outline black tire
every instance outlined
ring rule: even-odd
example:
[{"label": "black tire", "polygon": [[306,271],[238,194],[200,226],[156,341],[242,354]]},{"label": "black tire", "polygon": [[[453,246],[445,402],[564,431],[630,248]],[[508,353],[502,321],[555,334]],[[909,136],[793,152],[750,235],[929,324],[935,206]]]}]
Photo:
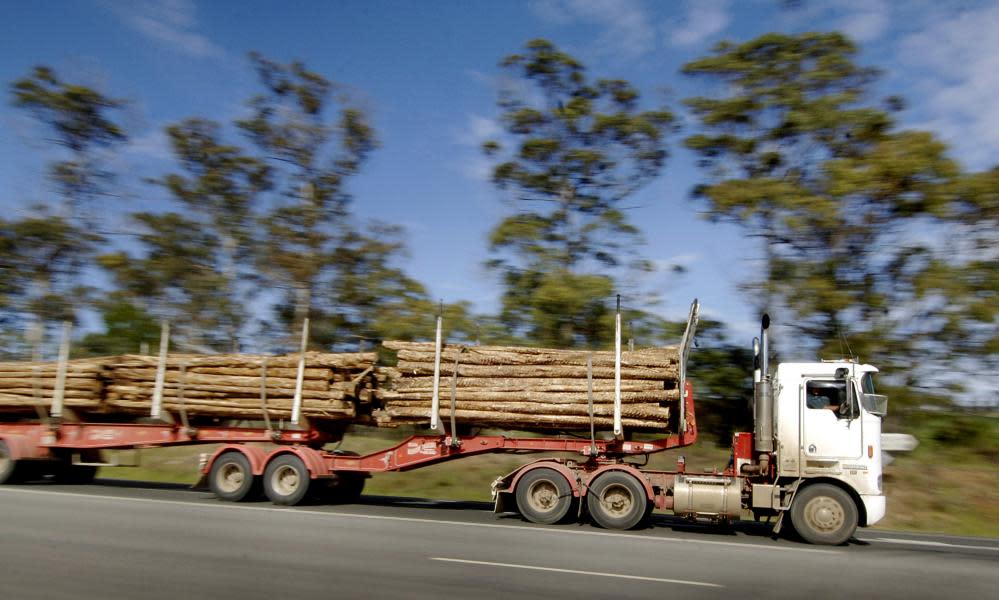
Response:
[{"label": "black tire", "polygon": [[11,484],[18,483],[22,480],[21,475],[23,470],[17,461],[12,458],[8,445],[4,442],[0,440],[0,484]]},{"label": "black tire", "polygon": [[73,465],[70,463],[60,463],[56,468],[54,475],[54,480],[58,483],[73,485],[83,485],[93,483],[97,473],[98,468],[96,466],[82,465]]},{"label": "black tire", "polygon": [[304,463],[298,456],[291,454],[283,454],[270,461],[265,470],[263,482],[265,494],[274,504],[292,506],[300,504],[309,497],[309,489],[312,482],[309,471]]},{"label": "black tire", "polygon": [[326,489],[322,499],[331,503],[338,504],[347,504],[356,503],[362,495],[366,480],[366,476],[362,473],[340,471],[342,472],[335,472],[333,477],[328,480]]},{"label": "black tire", "polygon": [[528,472],[518,481],[515,492],[518,509],[523,517],[531,522],[543,524],[554,524],[569,521],[576,518],[578,511],[578,500],[573,494],[569,481],[558,471],[548,468],[537,468]]},{"label": "black tire", "polygon": [[601,475],[591,484],[587,493],[587,508],[594,521],[600,526],[607,529],[625,530],[634,528],[645,520],[649,501],[645,488],[633,475],[619,471],[611,471]]},{"label": "black tire", "polygon": [[802,539],[812,544],[827,545],[840,545],[845,543],[853,536],[858,524],[858,510],[854,501],[849,494],[840,488],[829,484],[814,484],[798,491],[793,499],[790,514],[794,530]]},{"label": "black tire", "polygon": [[241,451],[228,451],[219,456],[213,463],[209,473],[209,489],[220,499],[233,502],[243,501],[253,496],[258,483],[252,474],[252,470],[249,460]]}]

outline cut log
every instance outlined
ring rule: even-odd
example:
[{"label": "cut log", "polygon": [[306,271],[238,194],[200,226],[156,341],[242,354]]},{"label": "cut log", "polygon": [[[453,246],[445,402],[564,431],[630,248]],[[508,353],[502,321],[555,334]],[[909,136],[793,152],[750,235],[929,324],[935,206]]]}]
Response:
[{"label": "cut log", "polygon": [[[465,365],[459,363],[458,373],[460,377],[482,378],[486,377],[509,378],[586,378],[586,367],[555,365],[537,365],[533,366],[517,365]],[[678,379],[678,369],[670,368],[628,367],[622,369],[622,379],[670,381]],[[434,375],[433,364],[416,363],[401,363],[397,365],[401,377]],[[593,367],[593,378],[614,378],[614,367]],[[453,363],[441,363],[441,376],[449,376],[454,372]]]},{"label": "cut log", "polygon": [[[193,388],[200,387],[207,389],[211,387],[246,388],[260,388],[262,378],[256,377],[213,375],[200,374],[187,372],[182,378],[179,370],[170,369],[165,371],[165,382],[178,383],[183,379],[184,384]],[[143,381],[154,382],[156,377],[156,369],[112,368],[109,375],[113,381]],[[296,388],[296,378],[273,378],[268,375],[267,380],[267,389]],[[305,379],[303,383],[303,390],[325,391],[329,389],[328,382]]]},{"label": "cut log", "polygon": [[[463,424],[484,426],[498,426],[507,428],[528,430],[535,429],[584,429],[590,427],[590,418],[581,416],[536,414],[528,415],[517,413],[507,413],[488,411],[460,410],[455,410],[455,417]],[[423,423],[428,420],[427,413],[415,407],[388,408],[386,412],[395,420],[405,420],[415,423]],[[660,431],[669,430],[667,421],[656,421],[641,419],[622,419],[622,425],[630,431]],[[613,419],[604,417],[596,417],[593,423],[600,429],[606,429],[613,426]],[[440,411],[441,417],[450,418],[450,410],[445,408]]]},{"label": "cut log", "polygon": [[[560,404],[587,403],[588,395],[584,392],[535,392],[471,391],[460,387],[456,392],[455,397],[462,401],[496,402],[521,400],[536,402],[540,404]],[[632,392],[621,392],[621,403],[634,403],[663,402],[680,398],[676,390],[647,390]],[[384,401],[405,400],[423,400],[429,408],[431,395],[421,392],[386,390],[376,391],[376,397]],[[594,392],[593,396],[594,402],[614,402],[614,392]],[[440,397],[442,402],[450,398],[450,390],[442,386]]]},{"label": "cut log", "polygon": [[[172,354],[167,357],[166,366],[178,369],[183,363],[187,368],[198,367],[260,367],[265,361],[269,368],[298,368],[299,354],[275,356],[243,354],[197,355]],[[309,351],[305,353],[305,363],[307,368],[316,368],[363,369],[373,364],[377,359],[377,353],[326,353]],[[158,357],[138,355],[123,355],[108,363],[110,367],[156,367],[159,361]]]},{"label": "cut log", "polygon": [[[516,391],[585,392],[589,386],[585,377],[579,378],[544,378],[458,377],[457,388],[472,390],[505,391]],[[399,391],[418,391],[431,392],[433,387],[433,376],[418,376],[395,379],[390,388]],[[675,384],[670,382],[668,388],[664,388],[664,382],[659,380],[621,380],[621,391],[663,390],[675,388]],[[614,379],[593,379],[592,386],[594,392],[614,390]],[[440,378],[442,387],[451,385],[451,376]]]},{"label": "cut log", "polygon": [[[585,416],[589,414],[587,404],[542,404],[534,402],[496,402],[485,405],[481,403],[458,401],[455,406],[459,410],[481,411],[486,409],[502,413],[568,415]],[[670,409],[655,403],[622,405],[622,416],[629,418],[669,420]],[[404,407],[424,408],[423,414],[429,415],[429,406],[413,401],[401,400],[392,402],[392,410]],[[614,404],[594,404],[594,416],[612,417],[614,413]],[[442,406],[449,409],[451,403],[445,402]]]}]

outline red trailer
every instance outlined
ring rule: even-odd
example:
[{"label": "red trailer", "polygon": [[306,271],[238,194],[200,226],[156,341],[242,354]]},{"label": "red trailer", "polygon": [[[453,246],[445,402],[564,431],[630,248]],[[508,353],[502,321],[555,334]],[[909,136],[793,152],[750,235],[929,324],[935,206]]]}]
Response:
[{"label": "red trailer", "polygon": [[[319,491],[330,491],[337,500],[348,500],[362,493],[364,479],[372,473],[409,470],[480,454],[503,452],[546,452],[575,453],[579,459],[541,459],[497,480],[493,487],[500,509],[514,507],[508,504],[509,496],[516,496],[516,505],[528,520],[553,524],[579,515],[579,501],[596,491],[607,511],[589,505],[589,512],[599,524],[612,528],[627,528],[635,525],[655,507],[670,508],[667,494],[674,474],[640,469],[623,461],[625,457],[645,455],[695,443],[697,435],[692,388],[688,381],[683,398],[686,426],[683,432],[650,441],[641,441],[548,437],[474,436],[462,438],[449,434],[414,435],[388,448],[362,456],[323,450],[322,446],[339,441],[343,431],[315,429],[275,429],[172,423],[0,422],[0,484],[48,474],[69,482],[91,481],[100,463],[100,451],[216,443],[223,443],[206,461],[202,471],[211,490],[221,499],[233,501],[247,500],[260,485],[268,498],[276,504],[295,505]],[[276,445],[271,450],[249,442],[264,442]]]},{"label": "red trailer", "polygon": [[[177,423],[155,405],[156,417],[140,422],[91,422],[50,417],[32,421],[0,422],[0,483],[46,474],[68,481],[90,481],[101,464],[99,451],[215,443],[223,443],[203,464],[202,473],[210,489],[222,500],[238,501],[250,498],[261,489],[276,504],[295,505],[311,497],[328,494],[341,502],[360,495],[366,478],[376,472],[405,471],[475,455],[500,452],[573,453],[576,458],[540,459],[496,480],[493,487],[498,509],[517,508],[531,521],[552,523],[580,516],[582,499],[599,495],[599,507],[591,501],[588,511],[599,524],[617,529],[634,526],[655,507],[668,508],[671,473],[643,470],[623,460],[695,443],[697,435],[692,388],[685,380],[685,365],[680,366],[680,387],[683,391],[675,433],[650,441],[633,441],[622,435],[609,439],[570,437],[522,437],[502,435],[459,436],[454,418],[447,429],[442,420],[427,416],[433,428],[429,434],[412,436],[391,447],[363,456],[322,449],[325,445],[341,441],[345,425],[323,424],[274,428],[269,420],[264,427],[243,427],[189,419],[184,413]],[[685,362],[697,322],[698,308],[695,302],[681,346],[681,362]],[[250,442],[269,442],[271,450]]]}]

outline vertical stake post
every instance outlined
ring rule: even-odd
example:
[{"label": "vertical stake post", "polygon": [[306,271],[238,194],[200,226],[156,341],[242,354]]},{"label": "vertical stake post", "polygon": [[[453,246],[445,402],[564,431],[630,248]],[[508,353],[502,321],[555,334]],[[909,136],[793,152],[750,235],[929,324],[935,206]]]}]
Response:
[{"label": "vertical stake post", "polygon": [[309,319],[307,316],[303,321],[302,336],[301,341],[300,352],[292,410],[291,421],[293,425],[299,425],[300,421],[305,364],[305,355],[307,348],[309,332]]},{"label": "vertical stake post", "polygon": [[267,403],[267,375],[268,359],[265,355],[261,362],[261,372],[260,395],[261,409],[265,426],[269,435],[273,435],[273,431],[270,419]]},{"label": "vertical stake post", "polygon": [[28,331],[28,336],[32,346],[32,384],[34,403],[36,411],[41,421],[47,424],[49,423],[49,416],[43,402],[40,378],[40,365],[42,358],[41,346],[44,334],[43,327],[37,317],[32,323]]},{"label": "vertical stake post", "polygon": [[588,412],[590,423],[591,442],[590,453],[590,457],[595,457],[598,453],[595,441],[594,401],[593,398],[593,380],[592,357],[592,351],[587,356],[587,390]]},{"label": "vertical stake post", "polygon": [[63,322],[62,335],[60,343],[58,357],[57,376],[50,414],[52,418],[58,419],[62,417],[65,394],[65,390],[68,366],[68,359],[72,324],[68,321]]},{"label": "vertical stake post", "polygon": [[435,431],[440,431],[439,410],[440,367],[442,348],[442,322],[443,304],[441,300],[441,306],[437,317],[436,324],[434,371],[431,405],[430,428]]},{"label": "vertical stake post", "polygon": [[463,348],[458,351],[455,357],[453,375],[451,381],[450,411],[451,439],[451,446],[456,447],[460,446],[461,444],[457,431],[456,422],[456,399],[458,374],[459,360],[459,356]]},{"label": "vertical stake post", "polygon": [[154,390],[150,415],[151,419],[161,419],[163,392],[165,380],[165,376],[170,330],[168,321],[164,320],[161,321],[161,331],[158,363],[154,386]]},{"label": "vertical stake post", "polygon": [[621,401],[621,327],[620,294],[617,297],[617,306],[615,318],[616,327],[615,336],[615,373],[614,396],[613,431],[615,436],[619,436],[623,435]]},{"label": "vertical stake post", "polygon": [[179,368],[179,376],[177,392],[182,426],[185,435],[192,436],[192,432],[186,408],[185,392],[187,372],[187,361],[182,361]]}]

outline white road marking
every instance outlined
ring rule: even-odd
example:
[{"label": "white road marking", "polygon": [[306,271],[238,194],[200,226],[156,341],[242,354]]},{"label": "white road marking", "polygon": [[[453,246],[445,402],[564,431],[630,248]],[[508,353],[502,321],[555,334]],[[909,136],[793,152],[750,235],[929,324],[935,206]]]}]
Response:
[{"label": "white road marking", "polygon": [[611,537],[625,538],[635,541],[646,541],[675,544],[685,543],[801,553],[845,554],[841,551],[803,547],[799,545],[791,546],[783,546],[675,537],[646,536],[624,533],[590,530],[582,530],[487,523],[480,523],[412,517],[361,514],[342,512],[309,510],[287,507],[266,507],[249,506],[233,503],[206,504],[188,501],[65,492],[18,487],[0,486],[0,493],[7,492],[18,494],[49,495],[67,497],[183,506],[188,508],[197,507],[214,510],[232,511],[237,510],[267,512],[276,512],[287,515],[303,515],[420,523],[475,527],[480,528],[529,530],[550,534]]},{"label": "white road marking", "polygon": [[893,538],[866,538],[866,541],[889,543],[904,545],[915,545],[948,548],[975,549],[978,550],[999,551],[999,547],[957,544],[928,540],[913,540]]},{"label": "white road marking", "polygon": [[597,572],[568,569],[506,563],[447,558],[433,557],[429,560],[468,564],[541,571],[614,578],[648,581],[655,582],[719,588],[724,586],[718,584],[685,580],[639,576],[622,574]]}]

